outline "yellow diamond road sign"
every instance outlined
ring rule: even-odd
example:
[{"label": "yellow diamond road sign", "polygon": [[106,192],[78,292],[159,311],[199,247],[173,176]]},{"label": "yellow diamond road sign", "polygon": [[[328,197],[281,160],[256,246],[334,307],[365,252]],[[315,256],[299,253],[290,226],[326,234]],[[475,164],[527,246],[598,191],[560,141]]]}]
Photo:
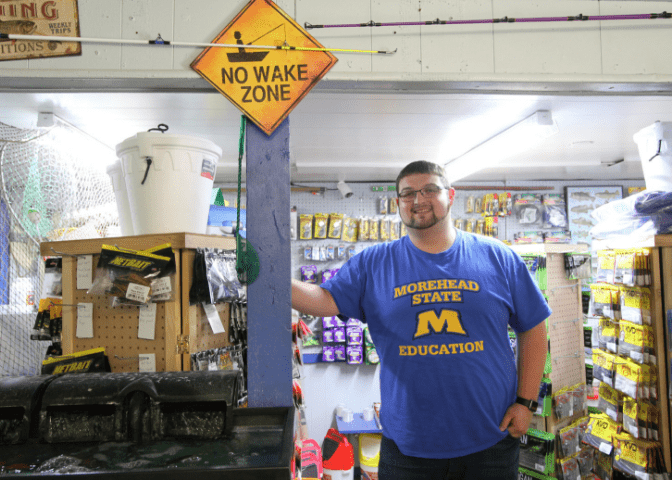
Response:
[{"label": "yellow diamond road sign", "polygon": [[241,45],[238,49],[222,47],[208,47],[192,62],[191,67],[213,85],[252,121],[269,136],[301,100],[333,66],[337,60],[334,55],[326,51],[270,50],[246,48],[246,45],[288,46],[307,48],[325,48],[270,0],[252,0],[211,43]]}]

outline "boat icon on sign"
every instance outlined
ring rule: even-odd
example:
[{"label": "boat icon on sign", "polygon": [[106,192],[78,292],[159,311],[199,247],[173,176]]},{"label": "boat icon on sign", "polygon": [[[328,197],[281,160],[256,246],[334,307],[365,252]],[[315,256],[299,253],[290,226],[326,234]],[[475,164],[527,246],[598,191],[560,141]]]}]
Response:
[{"label": "boat icon on sign", "polygon": [[234,32],[234,36],[238,45],[242,46],[238,48],[239,52],[227,53],[227,57],[229,62],[233,63],[248,62],[260,62],[268,55],[269,51],[263,51],[249,52],[245,50],[244,44],[241,38],[241,33],[238,31]]}]

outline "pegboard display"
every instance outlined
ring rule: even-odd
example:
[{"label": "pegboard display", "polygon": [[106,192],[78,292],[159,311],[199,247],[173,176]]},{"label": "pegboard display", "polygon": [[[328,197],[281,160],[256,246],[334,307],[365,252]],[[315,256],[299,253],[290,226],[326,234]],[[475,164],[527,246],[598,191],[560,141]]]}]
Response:
[{"label": "pegboard display", "polygon": [[[156,371],[190,370],[190,354],[210,348],[229,346],[227,333],[213,334],[201,305],[189,305],[189,291],[191,284],[195,249],[201,247],[235,249],[235,240],[216,236],[184,234],[167,234],[107,239],[80,240],[65,242],[54,242],[41,245],[41,253],[46,256],[63,255],[63,321],[62,344],[64,355],[93,348],[104,347],[113,372],[135,372],[139,370],[140,354],[155,354]],[[154,340],[138,338],[139,318],[139,308],[132,306],[112,307],[110,297],[88,294],[87,290],[77,289],[77,255],[93,255],[93,265],[96,265],[102,245],[112,243],[122,248],[145,249],[170,242],[176,255],[175,296],[174,301],[157,303]],[[77,312],[81,303],[93,303],[93,338],[80,338],[76,336]],[[218,305],[217,309],[225,329],[229,324],[229,309],[227,305]]]},{"label": "pegboard display", "polygon": [[547,245],[517,245],[512,248],[519,253],[546,254],[547,287],[544,292],[547,297],[552,313],[547,322],[552,368],[552,372],[548,375],[552,382],[554,391],[581,383],[585,383],[584,350],[583,343],[583,315],[581,301],[581,286],[579,280],[571,280],[567,278],[564,268],[564,253],[580,251],[576,245]]}]

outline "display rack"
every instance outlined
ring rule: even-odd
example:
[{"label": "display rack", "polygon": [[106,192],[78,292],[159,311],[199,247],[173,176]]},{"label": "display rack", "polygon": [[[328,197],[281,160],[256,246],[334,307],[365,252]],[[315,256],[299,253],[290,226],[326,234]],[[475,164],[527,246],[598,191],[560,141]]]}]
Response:
[{"label": "display rack", "polygon": [[[546,256],[547,287],[545,291],[552,313],[547,322],[547,327],[551,365],[551,371],[547,376],[551,380],[554,393],[562,388],[586,383],[586,376],[584,362],[583,333],[583,317],[581,299],[581,281],[568,279],[564,267],[564,254],[574,252],[586,252],[589,248],[585,245],[555,244],[531,244],[529,245],[516,245],[512,248],[519,254],[537,254]],[[585,410],[576,412],[570,417],[558,419],[553,410],[550,417],[533,417],[532,428],[549,432],[554,434],[586,413]]]},{"label": "display rack", "polygon": [[[104,347],[113,372],[138,372],[140,354],[154,354],[156,371],[190,371],[190,355],[199,351],[229,345],[228,333],[213,334],[201,305],[189,305],[189,292],[193,276],[193,262],[197,248],[217,248],[235,250],[235,242],[233,238],[185,233],[173,233],[41,243],[40,251],[41,256],[61,256],[63,260],[63,318],[62,347],[64,355],[93,348]],[[102,245],[113,245],[123,248],[142,250],[166,243],[171,243],[176,258],[175,297],[173,301],[157,304],[155,336],[153,340],[138,338],[138,308],[133,306],[111,307],[110,297],[88,294],[86,290],[77,290],[77,266],[78,256],[93,255],[94,272]],[[78,303],[93,303],[93,338],[77,338],[76,333]],[[227,304],[216,305],[220,318],[226,329],[229,324],[229,308]]]},{"label": "display rack", "polygon": [[593,249],[598,250],[635,248],[650,248],[651,284],[649,288],[651,293],[652,325],[655,341],[655,350],[657,354],[658,381],[657,390],[659,394],[659,435],[665,462],[666,471],[672,474],[672,446],[671,437],[672,427],[670,413],[672,409],[672,393],[669,388],[672,383],[672,368],[670,352],[670,345],[672,329],[672,235],[667,234],[635,239],[619,239],[593,240]]}]

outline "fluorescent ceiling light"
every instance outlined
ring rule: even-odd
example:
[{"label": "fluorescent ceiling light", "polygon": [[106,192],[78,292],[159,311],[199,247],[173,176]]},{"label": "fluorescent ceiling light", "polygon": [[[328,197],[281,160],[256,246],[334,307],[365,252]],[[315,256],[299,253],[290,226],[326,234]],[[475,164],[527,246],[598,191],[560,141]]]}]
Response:
[{"label": "fluorescent ceiling light", "polygon": [[447,162],[444,166],[448,178],[452,183],[481,170],[492,167],[507,158],[527,150],[539,144],[545,139],[557,133],[558,129],[552,118],[551,112],[540,110],[456,158]]}]

